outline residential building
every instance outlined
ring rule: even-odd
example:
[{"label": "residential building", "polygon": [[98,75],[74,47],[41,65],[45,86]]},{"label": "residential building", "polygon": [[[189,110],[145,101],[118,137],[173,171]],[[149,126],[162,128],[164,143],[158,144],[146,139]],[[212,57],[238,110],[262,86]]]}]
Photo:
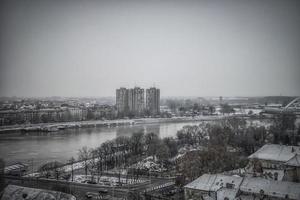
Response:
[{"label": "residential building", "polygon": [[291,181],[296,182],[300,182],[300,146],[290,146],[275,144],[266,144],[257,151],[248,157],[250,160],[250,167],[254,173],[259,176],[262,176],[276,180]]},{"label": "residential building", "polygon": [[154,116],[160,113],[160,90],[156,88],[153,87],[146,90],[146,103],[145,100],[145,91],[143,88],[137,87],[136,87],[128,89],[124,88],[120,88],[116,90],[116,104],[117,112],[119,116],[143,116],[145,113],[145,111],[148,111],[150,115]]},{"label": "residential building", "polygon": [[188,184],[184,187],[185,195],[185,199],[196,199],[219,200],[258,200],[262,199],[275,200],[281,200],[285,199],[290,200],[300,200],[300,184],[295,182],[281,181],[268,180],[260,177],[246,177],[230,176],[219,174],[205,174],[200,177],[192,182]]},{"label": "residential building", "polygon": [[95,119],[95,120],[110,119],[115,119],[116,115],[114,106],[106,105],[96,105],[92,107],[90,107],[87,109],[87,113],[88,111],[87,118],[88,120]]},{"label": "residential building", "polygon": [[6,166],[4,169],[4,174],[7,175],[22,176],[26,173],[28,169],[28,165],[18,162],[19,163],[16,163],[12,165]]},{"label": "residential building", "polygon": [[121,88],[116,90],[116,106],[118,115],[127,115],[128,113],[128,89],[124,88]]},{"label": "residential building", "polygon": [[220,174],[205,174],[200,177],[192,182],[188,184],[184,187],[185,193],[185,199],[206,199],[223,200],[226,198],[230,199],[234,199],[236,197],[243,179],[242,177],[228,176]]},{"label": "residential building", "polygon": [[146,109],[149,113],[150,115],[154,116],[159,114],[160,112],[160,90],[154,87],[153,87],[146,90]]},{"label": "residential building", "polygon": [[87,118],[87,111],[85,108],[75,107],[62,107],[58,108],[39,109],[29,110],[10,110],[0,111],[0,126],[5,125],[12,125],[17,124],[32,123],[34,124],[37,123],[62,122],[67,121],[79,121],[86,120]]},{"label": "residential building", "polygon": [[130,89],[128,91],[128,101],[129,113],[134,115],[136,116],[140,116],[144,114],[145,107],[144,100],[144,89],[143,89],[139,87],[134,87],[136,88]]},{"label": "residential building", "polygon": [[74,107],[69,107],[68,110],[70,113],[72,121],[81,121],[86,120],[87,116],[87,110],[82,108]]},{"label": "residential building", "polygon": [[299,200],[300,198],[300,183],[296,183],[287,181],[280,181],[268,180],[264,178],[258,177],[245,177],[242,182],[239,189],[240,189],[237,199],[244,200],[252,199],[257,200],[263,199],[274,200]]}]

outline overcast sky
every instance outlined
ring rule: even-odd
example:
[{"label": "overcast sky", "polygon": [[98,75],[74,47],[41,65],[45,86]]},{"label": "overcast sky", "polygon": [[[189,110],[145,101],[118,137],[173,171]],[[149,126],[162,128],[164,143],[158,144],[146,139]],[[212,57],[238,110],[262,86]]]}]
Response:
[{"label": "overcast sky", "polygon": [[114,96],[116,88],[123,86],[128,87],[138,86],[149,87],[154,85],[160,88],[162,96],[249,96],[272,95],[300,95],[300,0],[277,0],[195,1],[169,1],[165,0],[131,1],[65,1],[27,1],[23,0],[13,1],[1,1],[0,10],[0,96]]}]

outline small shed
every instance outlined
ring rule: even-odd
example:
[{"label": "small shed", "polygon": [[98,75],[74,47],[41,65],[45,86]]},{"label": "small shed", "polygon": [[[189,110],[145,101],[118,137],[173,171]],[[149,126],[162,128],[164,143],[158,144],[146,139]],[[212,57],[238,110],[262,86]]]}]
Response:
[{"label": "small shed", "polygon": [[7,175],[20,176],[24,175],[27,171],[28,169],[28,165],[26,164],[21,163],[17,163],[9,166],[6,166],[4,169],[4,174]]}]

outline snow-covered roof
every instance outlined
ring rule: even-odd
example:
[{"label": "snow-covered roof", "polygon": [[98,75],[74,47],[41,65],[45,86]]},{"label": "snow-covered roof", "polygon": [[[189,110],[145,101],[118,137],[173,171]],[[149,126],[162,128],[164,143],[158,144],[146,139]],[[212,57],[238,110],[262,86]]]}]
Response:
[{"label": "snow-covered roof", "polygon": [[250,154],[249,159],[257,158],[258,159],[265,160],[269,160],[282,162],[286,162],[293,158],[295,155],[300,154],[300,147],[298,146],[290,146],[274,144],[266,144],[257,151],[251,155]]},{"label": "snow-covered roof", "polygon": [[284,198],[288,197],[288,199],[295,200],[300,200],[300,183],[291,182],[283,181],[278,181],[266,179],[258,177],[243,177],[230,176],[218,174],[205,174],[200,177],[192,182],[186,185],[185,188],[199,190],[209,192],[217,192],[217,199],[223,199],[226,197],[230,200],[235,199],[237,195],[239,190],[246,193],[241,195],[246,197],[248,193],[253,194],[261,194],[263,190],[264,195],[271,197]]},{"label": "snow-covered roof", "polygon": [[300,165],[300,155],[296,154],[297,155],[293,155],[295,156],[289,160],[285,163],[285,165],[292,166],[294,166],[299,167]]},{"label": "snow-covered roof", "polygon": [[267,180],[267,179],[255,177],[256,178],[245,178],[240,187],[240,190],[244,192],[259,194],[263,191],[264,195],[271,196],[280,198],[284,198],[288,197],[288,199],[299,200],[300,198],[300,183],[281,181]]},{"label": "snow-covered roof", "polygon": [[22,169],[27,167],[27,165],[20,163],[16,163],[16,164],[8,166],[4,168],[4,172],[7,173],[11,171],[18,170]]},{"label": "snow-covered roof", "polygon": [[60,192],[55,191],[45,190],[33,188],[24,187],[13,185],[8,185],[4,190],[1,200],[12,200],[10,199],[19,200],[25,200],[23,199],[30,200],[36,199],[41,200],[50,200],[48,199],[55,200],[76,200],[76,198],[72,195]]},{"label": "snow-covered roof", "polygon": [[206,191],[210,191],[210,188],[212,184],[213,184],[215,179],[217,175],[216,175],[205,174],[200,177],[196,179],[192,182],[186,185],[185,188],[196,189]]},{"label": "snow-covered roof", "polygon": [[237,189],[244,178],[235,176],[230,176],[219,174],[205,174],[200,177],[192,182],[186,185],[185,188],[195,189],[205,191],[216,191],[220,189],[220,188],[224,188],[231,187],[228,189]]}]

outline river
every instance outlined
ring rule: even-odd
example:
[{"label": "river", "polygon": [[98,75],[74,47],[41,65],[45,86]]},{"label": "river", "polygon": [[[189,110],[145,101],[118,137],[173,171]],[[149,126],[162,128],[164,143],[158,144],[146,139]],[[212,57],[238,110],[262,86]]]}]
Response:
[{"label": "river", "polygon": [[90,147],[92,148],[97,147],[104,142],[115,138],[118,136],[130,136],[132,133],[141,131],[145,133],[153,132],[157,134],[162,138],[172,136],[176,136],[177,131],[186,125],[196,125],[200,123],[198,120],[194,122],[173,122],[167,123],[145,124],[127,126],[111,127],[110,128],[106,127],[70,129],[60,130],[57,132],[19,132],[0,135],[0,158],[3,158],[7,165],[9,165],[19,161],[24,163],[33,164],[35,168],[46,162],[54,160],[65,162],[73,156],[73,157],[77,158],[78,149],[84,146]]}]

